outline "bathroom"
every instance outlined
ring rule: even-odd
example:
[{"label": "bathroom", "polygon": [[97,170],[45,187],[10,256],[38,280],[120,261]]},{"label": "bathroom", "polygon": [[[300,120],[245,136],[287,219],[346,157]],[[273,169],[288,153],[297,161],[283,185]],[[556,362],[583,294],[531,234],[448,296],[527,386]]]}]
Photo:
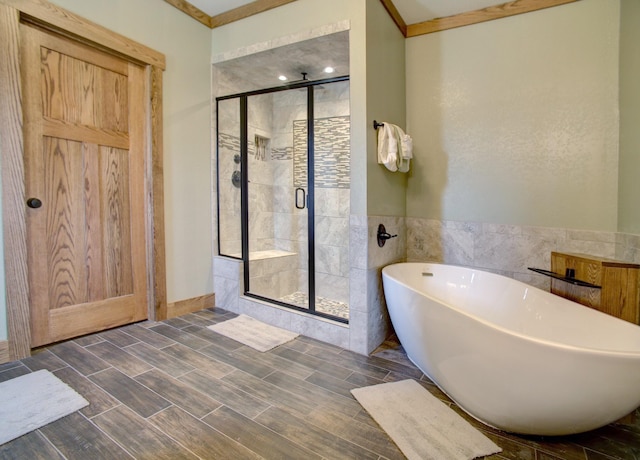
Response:
[{"label": "bathroom", "polygon": [[[548,267],[551,250],[575,251],[638,262],[640,223],[633,197],[638,196],[636,133],[633,125],[638,109],[633,53],[635,12],[619,14],[634,3],[587,0],[440,33],[404,38],[379,2],[323,3],[302,0],[211,30],[165,4],[156,13],[159,22],[168,21],[180,40],[156,33],[154,22],[133,23],[131,18],[149,13],[144,3],[127,14],[75,0],[59,0],[59,5],[167,53],[174,60],[164,73],[164,211],[166,251],[166,297],[170,306],[216,297],[216,304],[237,311],[244,311],[364,354],[376,348],[390,332],[380,282],[380,267],[399,260],[433,260],[488,269],[546,288],[549,281],[527,270],[528,266]],[[331,248],[340,255],[341,303],[348,305],[348,323],[293,313],[241,295],[238,260],[220,256],[217,208],[218,199],[216,161],[215,98],[221,94],[215,83],[217,65],[241,58],[335,35],[348,35],[349,84],[349,188],[339,189],[343,204],[348,189],[348,246]],[[372,120],[395,122],[413,136],[416,157],[408,174],[390,173],[376,163],[376,135]],[[396,237],[379,249],[375,233],[380,222]],[[0,308],[0,324],[6,325],[5,308]],[[7,339],[5,327],[0,327],[0,341]]]},{"label": "bathroom", "polygon": [[[166,246],[166,298],[170,306],[205,305],[215,296],[217,306],[244,312],[363,354],[373,351],[391,332],[382,294],[380,268],[396,261],[432,260],[492,270],[541,287],[548,287],[548,280],[527,270],[528,266],[548,267],[551,250],[581,252],[639,262],[640,217],[635,202],[639,185],[634,175],[638,168],[636,120],[638,116],[637,65],[633,62],[637,15],[630,1],[583,0],[518,16],[405,39],[379,2],[317,2],[302,0],[211,30],[166,4],[154,12],[158,20],[134,24],[133,18],[146,15],[151,8],[141,2],[130,13],[74,0],[58,0],[59,5],[166,53],[173,61],[164,74],[164,227]],[[349,185],[339,189],[343,246],[326,245],[339,254],[338,273],[328,285],[341,285],[338,301],[349,310],[337,318],[305,314],[242,295],[239,260],[219,254],[237,254],[239,248],[220,248],[218,212],[217,170],[215,98],[221,95],[216,76],[224,62],[334,36],[348,37],[348,73]],[[376,162],[376,135],[372,120],[395,122],[414,137],[415,159],[408,174],[390,173]],[[397,236],[380,249],[376,243],[376,229],[380,223]],[[0,343],[6,343],[6,309],[0,308]],[[157,22],[170,21],[173,34],[157,34]],[[331,82],[317,92],[330,93]],[[263,128],[262,137],[269,140],[269,127]],[[283,84],[277,80],[261,88]],[[279,147],[274,143],[265,147],[273,151]],[[300,283],[292,293],[306,287]],[[224,184],[233,186],[229,176]]]}]

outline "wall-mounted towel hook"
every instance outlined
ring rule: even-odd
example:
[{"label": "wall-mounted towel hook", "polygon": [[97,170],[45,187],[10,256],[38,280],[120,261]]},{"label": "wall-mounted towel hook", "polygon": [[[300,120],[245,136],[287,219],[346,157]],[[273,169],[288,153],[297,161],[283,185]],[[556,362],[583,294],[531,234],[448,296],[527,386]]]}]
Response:
[{"label": "wall-mounted towel hook", "polygon": [[380,127],[383,127],[384,125],[384,123],[378,122],[375,120],[374,119],[373,124],[374,130],[376,130]]}]

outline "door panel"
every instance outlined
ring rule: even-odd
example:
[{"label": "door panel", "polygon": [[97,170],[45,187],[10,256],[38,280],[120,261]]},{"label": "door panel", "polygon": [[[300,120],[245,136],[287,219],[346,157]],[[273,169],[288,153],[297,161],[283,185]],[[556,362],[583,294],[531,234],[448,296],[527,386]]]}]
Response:
[{"label": "door panel", "polygon": [[23,23],[21,27],[25,118],[25,184],[27,197],[36,197],[42,201],[42,207],[27,210],[27,228],[32,347],[75,336],[147,318],[147,279],[144,200],[145,102],[145,70],[141,67],[87,46]]}]

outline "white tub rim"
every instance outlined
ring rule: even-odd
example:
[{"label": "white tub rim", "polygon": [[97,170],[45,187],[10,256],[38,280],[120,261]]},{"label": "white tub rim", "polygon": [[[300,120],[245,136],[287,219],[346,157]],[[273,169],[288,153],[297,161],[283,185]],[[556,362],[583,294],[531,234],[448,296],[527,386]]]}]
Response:
[{"label": "white tub rim", "polygon": [[[400,265],[435,265],[453,267],[465,269],[471,271],[478,271],[508,280],[510,282],[521,284],[528,288],[540,289],[515,279],[479,268],[435,262],[400,262],[385,266],[382,270],[382,274],[388,276],[396,282],[411,291],[428,298],[451,309],[457,313],[499,332],[519,339],[553,348],[560,348],[570,352],[595,354],[604,357],[613,357],[635,359],[640,358],[640,350],[636,351],[630,351],[612,350],[583,346],[572,345],[527,335],[496,324],[488,320],[463,310],[443,300],[430,295],[426,292],[414,288],[397,278],[389,275],[387,268]],[[618,318],[596,310],[590,309],[593,312],[615,322],[619,322],[624,327],[633,326],[633,324]],[[585,308],[590,308],[560,297],[559,298]],[[635,326],[639,328],[638,334],[640,334],[640,326]]]}]

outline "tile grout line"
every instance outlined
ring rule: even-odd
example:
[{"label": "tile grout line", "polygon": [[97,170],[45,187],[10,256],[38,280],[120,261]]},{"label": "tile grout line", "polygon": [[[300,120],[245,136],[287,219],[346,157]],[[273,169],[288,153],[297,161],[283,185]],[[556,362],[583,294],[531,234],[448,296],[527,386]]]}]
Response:
[{"label": "tile grout line", "polygon": [[40,428],[39,428],[35,430],[35,431],[40,434],[45,441],[47,443],[57,452],[58,452],[62,459],[68,460],[68,459],[58,448],[41,430]]}]

